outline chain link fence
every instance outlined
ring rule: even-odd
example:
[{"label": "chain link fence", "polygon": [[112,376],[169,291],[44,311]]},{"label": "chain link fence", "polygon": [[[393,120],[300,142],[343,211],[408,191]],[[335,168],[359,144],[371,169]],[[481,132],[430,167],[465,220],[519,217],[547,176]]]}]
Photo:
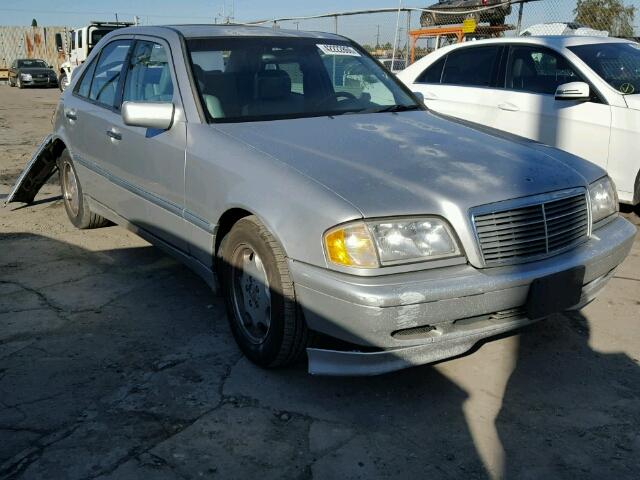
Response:
[{"label": "chain link fence", "polygon": [[[398,58],[397,69],[413,59],[417,59],[444,45],[460,41],[499,36],[534,35],[605,35],[637,39],[640,35],[640,0],[488,0],[487,4],[481,0],[468,0],[458,9],[440,7],[432,8],[437,0],[432,0],[420,8],[383,9],[353,12],[341,12],[305,17],[292,17],[252,22],[277,28],[332,32],[352,38],[362,44],[377,58]],[[462,31],[462,22],[470,17],[478,23],[475,31],[468,33]]]}]

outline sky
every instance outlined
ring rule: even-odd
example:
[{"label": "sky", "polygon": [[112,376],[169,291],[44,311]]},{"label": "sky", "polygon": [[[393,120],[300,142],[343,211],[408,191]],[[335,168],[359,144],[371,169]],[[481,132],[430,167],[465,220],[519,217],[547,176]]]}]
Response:
[{"label": "sky", "polygon": [[[397,7],[399,0],[324,0],[320,1],[268,0],[171,0],[55,0],[24,0],[20,1],[0,0],[0,25],[29,25],[34,17],[40,26],[81,26],[92,20],[115,20],[116,11],[120,20],[132,20],[134,15],[138,15],[142,24],[197,23],[219,22],[233,11],[237,22],[242,22],[291,16],[302,16],[361,9]],[[396,22],[396,14],[378,14],[372,15],[340,18],[338,33],[349,36],[362,43],[375,43],[379,26],[381,43],[393,40]],[[524,26],[547,21],[572,21],[575,0],[543,0],[525,6]],[[298,24],[287,22],[283,24],[283,28],[333,31],[335,27],[332,19],[302,21]],[[418,0],[405,0],[402,6],[423,7],[433,4],[436,0],[427,0],[423,3]],[[418,28],[418,12],[412,14],[411,28]],[[630,4],[640,6],[640,0],[625,0]],[[406,27],[406,16],[402,15],[401,27]],[[515,10],[508,22],[515,23]],[[640,14],[635,23],[640,25]]]}]

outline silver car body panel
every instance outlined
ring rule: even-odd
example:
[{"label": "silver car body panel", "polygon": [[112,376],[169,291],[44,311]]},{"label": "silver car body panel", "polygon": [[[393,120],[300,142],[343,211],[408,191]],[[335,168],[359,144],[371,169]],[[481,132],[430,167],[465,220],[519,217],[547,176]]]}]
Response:
[{"label": "silver car body panel", "polygon": [[[521,309],[534,279],[577,266],[586,266],[584,301],[589,300],[628,253],[636,229],[619,217],[592,233],[587,242],[550,258],[511,266],[484,268],[470,214],[475,207],[574,189],[586,190],[589,184],[605,175],[601,169],[570,154],[513,136],[424,111],[349,115],[240,123],[205,123],[186,57],[185,37],[274,36],[338,39],[336,35],[233,26],[181,26],[122,28],[106,36],[84,65],[88,65],[106,44],[116,39],[144,39],[161,43],[170,53],[175,113],[171,128],[159,131],[126,125],[119,110],[100,107],[73,94],[80,72],[62,95],[54,120],[54,131],[47,144],[68,147],[89,204],[96,213],[125,226],[177,256],[213,285],[216,239],[221,218],[238,209],[256,215],[280,243],[288,257],[298,300],[312,329],[363,347],[381,350],[373,353],[335,352],[310,349],[310,372],[335,374],[372,374],[441,359],[467,351],[476,341],[531,321],[517,315],[504,320],[504,312]],[[363,271],[335,268],[326,263],[322,242],[323,234],[335,225],[364,218],[433,215],[445,218],[456,233],[464,257]],[[396,331],[423,327],[425,336],[398,336]],[[14,190],[18,192],[38,168],[31,166]],[[31,161],[34,165],[45,164],[46,145]],[[31,201],[32,197],[14,194],[8,201]],[[503,323],[485,322],[487,315],[501,318]],[[471,327],[459,322],[473,319]]]}]

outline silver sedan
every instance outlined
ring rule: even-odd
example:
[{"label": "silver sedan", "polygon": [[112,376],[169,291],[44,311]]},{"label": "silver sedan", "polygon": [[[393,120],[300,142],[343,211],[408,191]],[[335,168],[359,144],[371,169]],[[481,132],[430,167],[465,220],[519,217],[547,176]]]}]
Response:
[{"label": "silver sedan", "polygon": [[225,297],[232,332],[243,352],[255,363],[268,368],[289,365],[307,352],[311,373],[340,375],[376,374],[453,357],[471,349],[479,340],[508,331],[563,310],[581,308],[595,297],[630,251],[636,228],[619,216],[615,187],[603,170],[575,156],[536,143],[434,114],[353,41],[336,35],[233,26],[128,27],[111,33],[100,42],[59,100],[53,133],[42,143],[8,199],[29,203],[56,167],[60,172],[64,203],[71,222],[79,228],[99,227],[113,222],[129,228],[184,261]]}]

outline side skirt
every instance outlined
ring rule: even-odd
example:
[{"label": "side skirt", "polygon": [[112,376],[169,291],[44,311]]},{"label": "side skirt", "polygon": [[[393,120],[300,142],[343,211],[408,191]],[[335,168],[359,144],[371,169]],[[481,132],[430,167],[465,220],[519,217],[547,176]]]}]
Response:
[{"label": "side skirt", "polygon": [[85,195],[89,202],[90,209],[97,214],[129,230],[178,260],[189,268],[206,282],[216,295],[219,291],[219,285],[216,273],[208,267],[196,259],[137,225],[124,218],[108,207],[89,196]]}]

